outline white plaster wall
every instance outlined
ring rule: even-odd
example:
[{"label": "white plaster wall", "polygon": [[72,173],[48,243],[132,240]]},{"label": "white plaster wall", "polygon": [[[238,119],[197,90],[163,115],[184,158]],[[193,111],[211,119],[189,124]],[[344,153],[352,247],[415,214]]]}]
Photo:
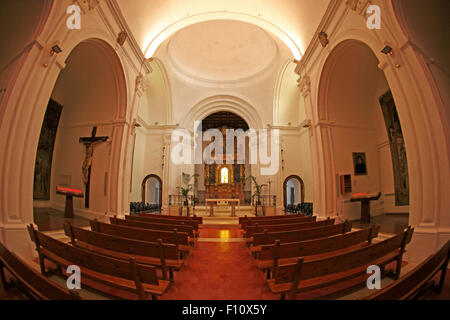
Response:
[{"label": "white plaster wall", "polygon": [[[74,49],[68,60],[66,69],[62,71],[56,83],[52,98],[62,105],[63,109],[55,142],[51,184],[51,206],[58,208],[64,208],[65,197],[56,195],[56,186],[70,181],[69,187],[85,190],[85,186],[82,180],[82,166],[85,155],[85,146],[79,142],[79,137],[90,137],[93,126],[98,126],[97,136],[104,136],[113,137],[113,127],[107,122],[113,120],[116,111],[114,107],[116,103],[114,75],[108,64],[104,62],[104,58],[101,51],[90,43],[83,43]],[[110,157],[110,143],[103,143],[95,148],[91,174],[90,211],[104,214],[107,210],[106,186]],[[84,210],[84,199],[76,198],[74,202],[74,208]]]}]

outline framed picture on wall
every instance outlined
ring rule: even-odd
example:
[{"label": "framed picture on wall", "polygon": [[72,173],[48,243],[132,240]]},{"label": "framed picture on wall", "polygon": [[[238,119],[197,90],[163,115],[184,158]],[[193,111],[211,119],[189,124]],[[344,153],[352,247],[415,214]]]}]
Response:
[{"label": "framed picture on wall", "polygon": [[367,169],[366,154],[364,153],[353,153],[354,174],[356,176],[367,175]]}]

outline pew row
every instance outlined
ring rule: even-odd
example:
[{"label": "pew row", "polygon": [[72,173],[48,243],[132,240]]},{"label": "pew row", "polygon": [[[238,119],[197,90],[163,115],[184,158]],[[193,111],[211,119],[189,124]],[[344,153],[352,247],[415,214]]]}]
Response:
[{"label": "pew row", "polygon": [[173,216],[157,214],[145,213],[140,213],[136,216],[149,217],[153,217],[171,220],[177,220],[181,221],[186,220],[191,220],[195,221],[199,224],[203,224],[203,219],[202,217],[194,216],[196,215],[187,217],[185,216]]},{"label": "pew row", "polygon": [[262,246],[257,262],[257,267],[266,272],[269,279],[271,270],[279,265],[292,263],[296,263],[298,258],[303,257],[305,261],[321,258],[338,253],[342,253],[367,246],[372,244],[372,240],[378,236],[379,230],[379,226],[373,226],[373,227],[334,236],[298,242],[281,244],[280,240],[276,240],[275,244]]},{"label": "pew row", "polygon": [[[166,292],[172,282],[158,279],[156,268],[152,266],[136,263],[135,259],[131,258],[127,261],[116,259],[102,255],[67,244],[50,237],[36,230],[33,225],[29,225],[28,229],[31,239],[35,244],[39,257],[40,268],[42,273],[46,274],[45,260],[48,260],[56,264],[58,273],[62,276],[68,277],[62,270],[67,270],[68,267],[74,265],[80,267],[82,277],[88,278],[98,283],[101,283],[107,286],[134,293],[141,300],[145,299],[150,295],[155,300]],[[111,294],[105,292],[106,296]]]},{"label": "pew row", "polygon": [[316,221],[310,222],[292,223],[284,224],[270,225],[266,225],[260,226],[257,224],[253,226],[248,226],[244,234],[244,237],[249,238],[253,236],[253,234],[267,231],[268,232],[287,231],[311,228],[329,225],[333,225],[335,223],[335,219],[326,218],[327,220]]},{"label": "pew row", "polygon": [[253,236],[253,244],[252,251],[261,251],[261,246],[274,244],[278,240],[282,243],[298,242],[303,241],[332,236],[345,233],[350,232],[352,228],[352,223],[347,220],[343,223],[316,227],[289,231],[256,233]]},{"label": "pew row", "polygon": [[127,220],[142,222],[151,223],[165,224],[172,225],[181,225],[192,226],[193,230],[198,232],[199,228],[198,226],[198,222],[191,220],[182,220],[166,219],[156,218],[144,216],[132,216],[128,215],[124,217]]},{"label": "pew row", "polygon": [[296,299],[296,294],[330,286],[362,275],[367,274],[367,268],[372,265],[378,265],[383,272],[386,265],[394,261],[396,262],[396,269],[394,277],[398,278],[401,270],[402,260],[406,245],[411,241],[414,229],[408,227],[405,231],[398,235],[383,241],[349,252],[341,253],[321,259],[306,261],[302,258],[299,258],[297,263],[279,265],[273,269],[273,278],[266,281],[273,294],[281,294],[281,299],[285,299],[287,293],[291,299]]},{"label": "pew row", "polygon": [[184,232],[188,233],[191,241],[195,242],[195,237],[194,230],[192,226],[178,224],[178,225],[165,224],[159,223],[151,223],[121,219],[119,219],[116,217],[110,217],[110,223],[114,225],[118,225],[131,227],[138,228],[155,230],[168,231],[174,231],[175,229],[179,232]]},{"label": "pew row", "polygon": [[[439,294],[441,293],[444,283],[450,256],[450,241],[448,241],[439,251],[432,255],[404,276],[386,287],[367,297],[366,300],[411,300],[420,298],[428,289],[432,288]],[[431,280],[440,272],[441,272],[439,284],[437,285]]]},{"label": "pew row", "polygon": [[315,222],[317,218],[316,216],[309,216],[307,217],[292,218],[286,219],[278,219],[259,221],[251,222],[242,224],[241,227],[243,230],[247,230],[250,226],[257,226],[262,227],[266,225],[274,225],[291,224],[302,223],[311,222]]},{"label": "pew row", "polygon": [[243,216],[245,217],[239,217],[238,222],[239,220],[239,224],[245,223],[248,221],[262,221],[266,220],[279,219],[297,217],[304,217],[304,215],[302,214],[294,214],[290,215],[286,215],[272,216],[252,217]]},{"label": "pew row", "polygon": [[179,271],[183,265],[183,260],[179,259],[179,254],[176,245],[172,244],[164,244],[162,240],[158,238],[157,242],[147,242],[114,236],[108,235],[75,227],[67,222],[64,226],[65,233],[71,240],[71,244],[75,246],[117,259],[123,259],[128,260],[135,257],[137,263],[150,265],[162,270],[162,279],[168,280],[168,272],[172,281],[173,279],[173,271]]},{"label": "pew row", "polygon": [[[4,245],[0,243],[0,276],[4,290],[7,291],[13,287],[17,287],[21,291],[29,298],[35,300],[78,300],[81,298],[76,291],[70,291],[57,285],[26,264],[26,263],[15,254],[9,251]],[[5,268],[14,279],[8,282],[5,273]]]},{"label": "pew row", "polygon": [[193,248],[189,240],[188,234],[183,232],[179,232],[175,229],[174,231],[164,231],[130,227],[103,223],[96,220],[91,220],[90,222],[91,230],[97,232],[114,236],[148,242],[157,242],[159,238],[165,243],[174,244],[180,253],[182,258],[188,255]]},{"label": "pew row", "polygon": [[244,235],[247,246],[249,247],[253,244],[254,246],[254,235],[260,233],[268,233],[288,231],[292,231],[308,229],[322,227],[332,225],[334,225],[335,219],[328,219],[327,220],[312,222],[292,224],[269,226],[257,227],[259,226],[253,227],[249,227],[248,230]]}]

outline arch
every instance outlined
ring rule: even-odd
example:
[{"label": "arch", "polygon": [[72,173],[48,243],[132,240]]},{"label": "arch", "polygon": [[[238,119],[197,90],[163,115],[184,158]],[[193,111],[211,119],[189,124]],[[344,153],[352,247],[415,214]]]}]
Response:
[{"label": "arch", "polygon": [[283,187],[283,201],[285,210],[286,212],[287,204],[287,193],[286,191],[288,182],[292,179],[293,179],[297,180],[300,184],[301,190],[300,189],[301,195],[301,203],[304,203],[305,193],[305,189],[303,180],[297,175],[290,175],[284,180]]},{"label": "arch", "polygon": [[[107,187],[108,193],[108,211],[116,213],[123,204],[121,197],[122,180],[119,172],[123,163],[119,160],[124,157],[123,142],[125,126],[124,119],[126,115],[129,96],[126,76],[123,66],[123,59],[114,48],[114,40],[104,30],[84,28],[80,32],[72,33],[59,44],[63,51],[49,60],[48,66],[44,68],[41,62],[47,49],[46,44],[41,41],[37,41],[28,54],[18,73],[16,82],[10,92],[1,101],[4,112],[1,121],[1,143],[4,156],[0,159],[1,177],[0,197],[2,197],[0,222],[10,231],[3,233],[1,240],[7,244],[11,243],[12,247],[25,256],[30,256],[32,251],[30,242],[22,240],[28,238],[26,234],[26,225],[33,222],[33,180],[35,160],[35,155],[46,108],[60,73],[65,66],[65,61],[75,47],[83,41],[90,41],[95,45],[100,46],[106,54],[105,58],[114,70],[117,93],[117,108],[116,117],[112,124],[114,128],[114,139],[111,146],[111,154]],[[56,19],[60,11],[62,2],[54,2],[47,23],[40,36],[51,34],[48,43],[54,43],[53,39],[57,39],[60,32],[67,32],[64,20]],[[11,229],[7,224],[13,224],[15,228]],[[20,239],[18,242],[11,239]]]},{"label": "arch", "polygon": [[145,198],[146,190],[146,182],[152,178],[156,179],[159,183],[160,187],[159,198],[159,205],[161,208],[162,204],[162,193],[163,187],[162,189],[163,184],[162,180],[158,175],[154,174],[149,174],[143,179],[142,186],[141,191],[142,189],[142,202],[145,203],[146,201],[146,196]]},{"label": "arch", "polygon": [[243,99],[233,96],[223,95],[212,96],[201,101],[192,107],[186,118],[182,123],[182,127],[189,128],[195,121],[199,121],[214,113],[221,111],[228,111],[236,114],[246,121],[250,128],[255,129],[259,129],[264,127],[263,122],[255,108]]},{"label": "arch", "polygon": [[173,34],[183,28],[196,23],[214,20],[233,20],[250,23],[260,27],[265,30],[273,34],[286,44],[292,53],[294,60],[300,60],[303,54],[302,45],[298,43],[291,35],[272,23],[260,17],[238,12],[226,11],[217,11],[213,12],[202,13],[186,17],[178,20],[169,25],[157,34],[147,39],[143,49],[144,54],[148,58],[152,57],[160,45]]}]

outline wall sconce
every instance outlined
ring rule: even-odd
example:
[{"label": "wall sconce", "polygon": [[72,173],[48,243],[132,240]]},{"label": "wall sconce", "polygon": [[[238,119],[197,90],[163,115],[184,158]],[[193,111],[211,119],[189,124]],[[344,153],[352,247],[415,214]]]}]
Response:
[{"label": "wall sconce", "polygon": [[62,52],[62,49],[57,45],[53,45],[55,46],[52,46],[50,53],[52,56],[56,54],[58,54]]},{"label": "wall sconce", "polygon": [[392,47],[388,46],[386,46],[380,51],[384,54],[390,56],[393,61],[394,65],[396,68],[400,68],[400,64],[399,64],[395,55],[394,55]]}]

